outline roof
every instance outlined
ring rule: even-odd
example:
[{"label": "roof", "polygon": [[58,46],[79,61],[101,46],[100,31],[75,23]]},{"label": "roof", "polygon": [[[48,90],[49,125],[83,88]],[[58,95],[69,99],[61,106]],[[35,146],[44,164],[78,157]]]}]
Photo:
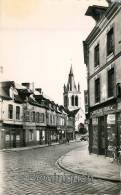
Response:
[{"label": "roof", "polygon": [[75,117],[75,116],[78,112],[80,109],[79,107],[78,109],[77,109],[70,111],[68,110],[67,112],[69,117]]},{"label": "roof", "polygon": [[14,86],[14,82],[12,81],[3,81],[5,82],[0,82],[0,97],[2,97],[4,99],[11,99],[11,97],[9,95],[9,90],[11,86]]},{"label": "roof", "polygon": [[107,9],[108,7],[101,6],[95,5],[91,6],[89,6],[85,14],[87,16],[91,16],[97,21],[101,18]]},{"label": "roof", "polygon": [[103,16],[102,17],[96,24],[89,35],[88,36],[84,42],[88,43],[91,42],[102,29],[101,25],[103,25],[106,20],[108,23],[109,20],[116,11],[118,8],[120,10],[121,3],[113,3],[109,8],[108,6]]}]

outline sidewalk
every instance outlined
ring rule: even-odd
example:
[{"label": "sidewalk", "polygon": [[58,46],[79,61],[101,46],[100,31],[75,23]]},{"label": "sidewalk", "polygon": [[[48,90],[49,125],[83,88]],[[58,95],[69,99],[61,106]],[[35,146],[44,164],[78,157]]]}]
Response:
[{"label": "sidewalk", "polygon": [[115,162],[112,163],[111,159],[107,157],[103,156],[99,156],[95,154],[90,154],[89,156],[87,145],[82,149],[81,147],[71,151],[60,158],[59,158],[57,162],[61,168],[62,168],[73,173],[84,175],[92,176],[93,178],[97,178],[106,180],[110,181],[114,181],[116,182],[121,181],[120,176],[120,166]]},{"label": "sidewalk", "polygon": [[[51,145],[45,144],[32,146],[22,147],[15,148],[1,149],[0,152],[4,152],[15,151],[15,152],[20,151],[28,150],[40,148],[52,146],[62,144],[62,143],[57,142],[55,143],[51,143]],[[74,142],[77,140],[70,140],[70,142]]]},{"label": "sidewalk", "polygon": [[60,143],[56,142],[58,143],[53,143],[50,145],[46,144],[40,145],[30,146],[24,147],[12,148],[4,149],[0,150],[0,152],[4,152],[15,151],[15,152],[20,151],[28,150],[40,148],[47,147],[55,145],[58,145]]}]

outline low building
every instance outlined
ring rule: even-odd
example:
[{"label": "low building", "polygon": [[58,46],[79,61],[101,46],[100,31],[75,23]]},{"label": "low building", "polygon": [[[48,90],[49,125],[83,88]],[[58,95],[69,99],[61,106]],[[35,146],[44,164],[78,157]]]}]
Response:
[{"label": "low building", "polygon": [[[0,149],[27,146],[41,144],[50,144],[53,142],[57,142],[60,140],[66,139],[67,134],[70,133],[70,127],[68,128],[67,122],[69,119],[68,113],[67,113],[62,105],[55,104],[55,102],[51,100],[43,94],[40,88],[36,88],[35,90],[31,90],[30,83],[22,83],[22,85],[17,84],[13,81],[6,81],[0,83]],[[69,137],[72,139],[72,136]]]}]

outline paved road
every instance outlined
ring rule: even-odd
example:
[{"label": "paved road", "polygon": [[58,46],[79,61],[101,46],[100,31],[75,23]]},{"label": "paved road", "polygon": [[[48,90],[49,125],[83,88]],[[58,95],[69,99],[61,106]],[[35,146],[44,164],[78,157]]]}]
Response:
[{"label": "paved road", "polygon": [[88,181],[75,175],[60,169],[56,163],[57,159],[62,155],[67,152],[75,148],[80,147],[84,148],[85,142],[75,142],[77,143],[72,143],[68,145],[64,144],[42,148],[24,151],[14,152],[0,152],[0,195],[57,195],[55,194],[64,195],[72,195],[77,194],[75,195],[88,194],[113,194],[117,195],[120,194],[121,185],[115,183],[99,180],[91,180],[89,177]]}]

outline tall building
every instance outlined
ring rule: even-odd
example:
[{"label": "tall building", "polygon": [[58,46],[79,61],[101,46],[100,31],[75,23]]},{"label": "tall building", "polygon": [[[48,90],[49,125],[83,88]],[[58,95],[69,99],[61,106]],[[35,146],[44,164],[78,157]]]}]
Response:
[{"label": "tall building", "polygon": [[81,107],[81,94],[80,89],[80,85],[78,82],[78,88],[75,83],[73,71],[72,66],[71,66],[69,75],[68,76],[68,81],[66,86],[64,83],[64,91],[63,95],[64,99],[64,107],[69,110],[71,111],[77,109]]},{"label": "tall building", "polygon": [[82,108],[81,109],[82,105],[81,105],[82,103],[80,87],[80,85],[78,82],[78,86],[76,85],[73,72],[72,66],[71,64],[70,72],[69,72],[67,85],[64,84],[63,101],[64,99],[64,108],[68,111],[70,115],[74,117],[75,123],[75,130],[78,131],[78,127],[80,123],[84,123],[85,114]]},{"label": "tall building", "polygon": [[[120,23],[121,19],[121,3],[111,3],[111,1],[108,1],[110,7],[91,6],[90,5],[85,14],[92,17],[97,21],[95,26],[84,42],[84,59],[87,66],[88,72],[88,101],[89,133],[89,151],[100,155],[113,156],[114,152],[118,155],[117,151],[121,148],[121,27]],[[97,12],[100,15],[97,18]]]}]

